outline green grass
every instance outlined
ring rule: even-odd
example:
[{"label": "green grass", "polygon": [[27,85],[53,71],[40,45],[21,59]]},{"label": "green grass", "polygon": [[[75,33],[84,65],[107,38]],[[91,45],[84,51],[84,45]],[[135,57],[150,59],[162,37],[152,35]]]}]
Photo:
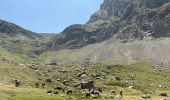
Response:
[{"label": "green grass", "polygon": [[[169,70],[155,71],[153,70],[154,68],[152,63],[145,61],[142,62],[137,62],[133,64],[125,65],[111,65],[91,63],[80,64],[64,65],[65,64],[58,65],[61,69],[65,69],[67,72],[65,73],[54,71],[48,73],[48,76],[43,76],[43,77],[38,75],[37,72],[41,72],[46,71],[51,67],[42,64],[35,70],[31,69],[26,66],[25,67],[11,64],[7,64],[1,63],[0,66],[0,82],[8,82],[8,84],[2,83],[4,84],[0,90],[0,97],[5,99],[3,100],[60,100],[70,100],[68,95],[64,94],[66,96],[59,96],[64,93],[60,93],[59,95],[54,95],[54,94],[50,96],[46,93],[47,91],[52,89],[57,86],[63,86],[67,88],[68,89],[73,89],[73,84],[77,84],[81,82],[81,79],[77,78],[77,75],[82,72],[85,71],[90,75],[94,74],[97,72],[101,73],[105,72],[108,73],[108,74],[105,79],[101,77],[102,78],[96,79],[92,79],[97,87],[101,87],[102,88],[104,92],[101,94],[103,99],[101,100],[109,100],[111,99],[107,98],[107,94],[112,90],[116,90],[118,94],[119,91],[124,91],[126,98],[131,98],[128,96],[135,96],[136,100],[141,100],[140,97],[143,93],[151,93],[155,96],[157,96],[157,93],[162,91],[166,91],[170,92],[170,83],[169,85],[170,80],[169,76],[170,76]],[[43,82],[44,80],[52,76],[53,77],[52,82],[52,83],[46,85],[44,89],[42,88],[35,88],[35,82],[40,78],[41,78]],[[10,81],[13,79],[19,79],[23,81],[23,85],[19,88],[15,88],[13,83]],[[57,81],[57,79],[66,80],[68,80],[68,86],[65,86],[61,83]],[[75,92],[72,96],[73,100],[78,100],[81,96]],[[129,75],[134,77],[134,81],[132,82],[127,83],[126,80],[127,80]],[[163,84],[163,83],[169,88],[160,88],[156,87],[160,84]],[[119,81],[115,80],[115,77],[121,77],[123,81]],[[81,66],[87,66],[87,70],[81,70]],[[44,58],[48,58],[49,55],[44,55]],[[132,89],[127,88],[130,86],[134,86],[133,87]],[[152,86],[151,83],[157,84]],[[85,95],[85,91],[82,95],[83,96]],[[80,71],[75,71],[78,69]],[[84,79],[87,80],[91,80],[89,79]]]},{"label": "green grass", "polygon": [[[135,86],[134,87],[134,88],[142,90],[144,92],[151,92],[153,90],[158,89],[157,86],[157,85],[166,83],[166,86],[170,87],[169,81],[170,83],[170,78],[168,76],[170,75],[169,71],[163,70],[165,71],[160,72],[158,71],[154,71],[151,63],[147,62],[140,62],[138,63],[137,63],[125,66],[126,65],[118,66],[112,66],[111,69],[107,70],[109,71],[113,74],[111,75],[122,77],[125,79],[127,79],[129,75],[134,77],[135,83],[130,84]],[[153,86],[150,84],[153,83],[158,84],[154,86]],[[122,84],[121,82],[120,86]]]}]

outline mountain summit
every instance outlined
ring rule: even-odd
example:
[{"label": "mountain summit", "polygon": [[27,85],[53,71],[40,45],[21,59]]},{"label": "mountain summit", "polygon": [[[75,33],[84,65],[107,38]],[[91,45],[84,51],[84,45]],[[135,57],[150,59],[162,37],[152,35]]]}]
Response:
[{"label": "mountain summit", "polygon": [[170,35],[170,14],[169,16],[170,10],[170,0],[104,0],[103,4],[101,5],[100,10],[93,14],[87,23],[82,25],[78,24],[67,27],[60,35],[56,36],[51,44],[52,47],[56,49],[61,48],[78,48],[86,45],[104,41],[109,39],[109,38],[113,37],[122,41],[123,42],[127,42],[136,40],[149,39],[154,39],[162,37],[169,37]]}]

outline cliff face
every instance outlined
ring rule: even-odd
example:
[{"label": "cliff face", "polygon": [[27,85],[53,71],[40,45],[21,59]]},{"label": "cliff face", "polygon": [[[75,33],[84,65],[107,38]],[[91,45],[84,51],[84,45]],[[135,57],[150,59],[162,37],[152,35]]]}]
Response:
[{"label": "cliff face", "polygon": [[149,8],[147,9],[152,9],[160,7],[166,3],[170,1],[168,0],[104,0],[104,2],[101,6],[99,11],[92,15],[92,16],[89,21],[89,22],[93,22],[101,19],[108,19],[110,17],[120,17],[120,18],[124,17],[124,18],[133,13],[134,13],[134,10],[137,9],[143,11],[144,7],[145,9]]},{"label": "cliff face", "polygon": [[119,35],[116,37],[124,41],[133,41],[136,39],[152,38],[169,37],[169,32],[170,32],[169,28],[169,23],[170,5],[169,0],[105,0],[103,4],[101,6],[100,10],[93,15],[91,17],[88,23],[92,23],[101,20],[114,19],[112,18],[116,19],[117,22],[119,26],[119,30],[115,33]]},{"label": "cliff face", "polygon": [[147,39],[151,39],[163,37],[169,37],[170,35],[170,0],[104,0],[103,4],[101,6],[99,11],[92,15],[90,19],[86,24],[82,25],[72,25],[66,28],[61,34],[56,36],[51,44],[52,47],[56,49],[61,48],[75,48],[98,42],[104,41],[114,36],[115,38],[120,40],[123,42],[127,42],[137,40]]}]

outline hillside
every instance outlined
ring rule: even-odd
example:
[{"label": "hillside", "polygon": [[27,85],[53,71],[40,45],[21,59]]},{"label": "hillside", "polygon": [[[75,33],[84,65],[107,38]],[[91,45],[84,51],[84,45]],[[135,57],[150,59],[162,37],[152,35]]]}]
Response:
[{"label": "hillside", "polygon": [[49,42],[49,40],[55,35],[48,33],[45,34],[41,33],[36,33],[25,29],[13,23],[7,21],[1,20],[0,21],[0,53],[1,51],[0,59],[3,59],[8,61],[12,63],[22,63],[32,59],[33,58],[37,57],[41,51],[44,47],[47,42]]},{"label": "hillside", "polygon": [[66,48],[79,48],[87,45],[104,41],[110,39],[111,37],[115,37],[115,38],[120,40],[123,42],[128,42],[136,40],[153,39],[155,39],[163,37],[169,37],[170,29],[169,21],[170,21],[169,11],[170,5],[169,0],[155,0],[157,1],[149,0],[104,0],[104,2],[101,6],[99,11],[92,15],[88,22],[86,24],[78,25],[72,25],[68,27],[59,35],[57,35],[53,41],[50,46],[55,49]]},{"label": "hillside", "polygon": [[100,10],[95,13],[91,16],[89,20],[86,24],[78,25],[72,25],[68,27],[61,33],[52,38],[52,39],[48,45],[46,51],[41,57],[46,55],[47,61],[66,62],[83,62],[87,60],[94,62],[112,63],[127,64],[132,63],[138,61],[148,60],[155,63],[158,67],[161,63],[165,67],[169,67],[170,63],[169,49],[170,18],[170,14],[169,7],[170,9],[170,4],[169,0],[159,0],[155,1],[151,0],[104,0],[103,4],[101,5]]},{"label": "hillside", "polygon": [[19,39],[25,38],[25,39],[29,38],[27,39],[35,39],[40,37],[40,35],[38,34],[25,29],[15,24],[2,20],[0,20],[0,35],[6,37],[17,37],[17,35]]}]

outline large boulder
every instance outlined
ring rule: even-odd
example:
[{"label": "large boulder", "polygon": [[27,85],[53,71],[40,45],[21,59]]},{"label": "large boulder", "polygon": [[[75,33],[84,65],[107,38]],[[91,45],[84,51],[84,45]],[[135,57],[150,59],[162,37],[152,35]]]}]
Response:
[{"label": "large boulder", "polygon": [[81,87],[81,89],[89,89],[90,90],[95,87],[94,84],[94,82],[92,81],[88,81],[90,82],[84,82],[80,83]]}]

